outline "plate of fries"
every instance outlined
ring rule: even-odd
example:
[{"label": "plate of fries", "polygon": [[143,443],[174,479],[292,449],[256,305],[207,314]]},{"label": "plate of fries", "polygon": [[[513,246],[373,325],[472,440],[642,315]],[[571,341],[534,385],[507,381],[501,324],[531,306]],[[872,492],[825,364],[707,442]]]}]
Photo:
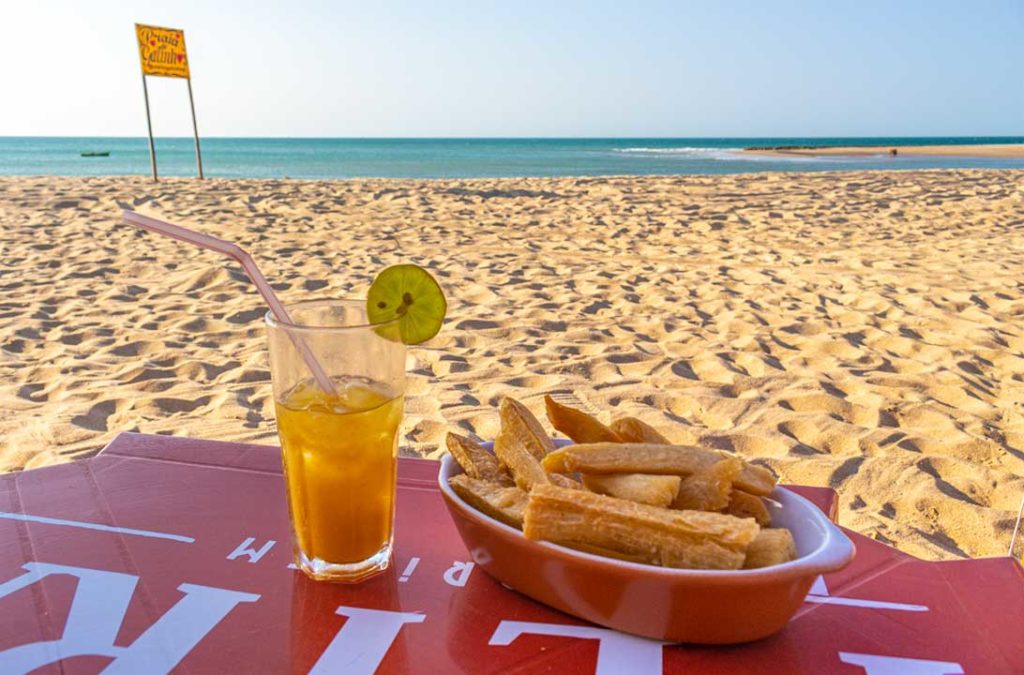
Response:
[{"label": "plate of fries", "polygon": [[500,404],[501,429],[493,443],[481,443],[450,432],[439,475],[439,485],[453,520],[475,563],[504,585],[563,612],[610,628],[659,640],[708,644],[730,644],[760,639],[781,630],[801,605],[817,575],[843,569],[856,553],[849,538],[808,500],[778,485],[770,470],[726,451],[673,444],[650,425],[635,418],[619,418],[609,426],[587,413],[545,397],[545,408],[551,425],[572,440],[555,441],[534,414],[521,402],[506,397]]}]

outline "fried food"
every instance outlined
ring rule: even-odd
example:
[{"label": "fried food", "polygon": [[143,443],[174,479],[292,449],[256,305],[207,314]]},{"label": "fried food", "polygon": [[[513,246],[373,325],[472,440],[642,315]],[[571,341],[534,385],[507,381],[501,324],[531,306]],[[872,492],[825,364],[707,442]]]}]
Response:
[{"label": "fried food", "polygon": [[548,419],[557,430],[563,433],[575,442],[582,443],[618,442],[622,440],[617,433],[594,417],[580,410],[558,403],[549,396],[545,396],[545,403]]},{"label": "fried food", "polygon": [[532,454],[528,446],[527,436],[522,432],[522,428],[504,425],[494,442],[495,455],[504,467],[509,470],[517,487],[528,492],[536,485],[550,483],[549,477],[536,456]]},{"label": "fried food", "polygon": [[541,466],[539,460],[554,449],[554,444],[539,422],[523,404],[507,396],[502,401],[500,408],[501,430],[494,444],[495,455],[502,466],[508,469],[516,486],[528,492],[534,485],[552,483],[566,488],[581,489],[581,484],[572,478],[555,472],[547,473]]},{"label": "fried food", "polygon": [[449,485],[462,499],[479,511],[506,524],[519,529],[523,528],[523,517],[528,499],[527,493],[516,487],[502,486],[463,474],[449,478]]},{"label": "fried food", "polygon": [[673,511],[588,492],[570,490],[551,485],[536,485],[530,494],[524,517],[524,534],[527,538],[551,541],[568,545],[580,544],[608,549],[639,557],[652,564],[678,568],[719,569],[739,569],[744,563],[746,549],[760,529],[754,521],[721,514],[695,511]]},{"label": "fried food", "polygon": [[624,417],[615,420],[610,427],[619,437],[622,442],[667,445],[672,444],[669,440],[654,428],[641,420],[633,417]]},{"label": "fried food", "polygon": [[578,481],[571,477],[562,474],[554,473],[549,473],[548,478],[550,483],[557,486],[574,489],[583,489],[583,485]]},{"label": "fried food", "polygon": [[[625,443],[594,443],[567,446],[550,453],[544,460],[543,466],[545,470],[560,473],[578,472],[592,474],[635,473],[688,476],[734,455],[720,451],[687,446]],[[741,460],[743,466],[733,485],[755,495],[767,495],[773,490],[776,482],[772,473],[764,468]]]},{"label": "fried food", "polygon": [[598,556],[680,569],[754,569],[783,563],[796,558],[795,540],[789,530],[768,528],[772,520],[763,496],[771,493],[777,482],[772,472],[733,454],[713,449],[671,444],[662,434],[639,419],[624,416],[608,427],[593,416],[545,397],[546,413],[554,426],[578,443],[558,449],[535,416],[521,402],[506,397],[500,404],[501,429],[495,441],[493,455],[469,438],[452,433],[447,436],[448,449],[466,473],[450,478],[451,488],[473,508],[508,525],[521,529],[528,539],[549,541]]},{"label": "fried food", "polygon": [[756,537],[749,545],[746,552],[746,557],[743,565],[743,569],[753,569],[766,567],[783,563],[796,559],[797,555],[795,543],[790,530],[783,528],[767,528],[761,530]]},{"label": "fried food", "polygon": [[510,476],[500,465],[496,457],[470,438],[449,432],[446,438],[446,442],[448,450],[463,469],[467,476],[510,486],[514,484]]},{"label": "fried food", "polygon": [[702,469],[683,479],[671,508],[709,511],[720,511],[728,506],[734,483],[744,466],[738,458],[730,457],[719,461],[706,468]]},{"label": "fried food", "polygon": [[761,527],[768,527],[771,523],[771,516],[763,500],[758,496],[733,488],[728,505],[724,508],[724,512],[741,518],[754,518]]},{"label": "fried food", "polygon": [[[657,506],[667,506],[674,497],[679,481],[664,480],[666,477],[638,474],[607,476],[592,475],[583,477],[583,485],[594,492]],[[629,440],[612,428],[605,425],[596,418],[581,410],[560,404],[547,395],[545,399],[547,415],[553,426],[577,443],[622,442]],[[655,443],[660,442],[669,443],[657,431],[635,418],[624,418],[619,421],[621,426],[638,437],[650,439]]]},{"label": "fried food", "polygon": [[504,397],[501,402],[499,410],[500,416],[501,431],[509,433],[511,438],[524,447],[535,457],[540,460],[555,449],[554,443],[538,420],[524,404],[510,397]]},{"label": "fried food", "polygon": [[585,474],[581,475],[583,486],[594,492],[627,500],[659,507],[668,507],[676,497],[680,486],[681,478],[677,476],[664,476],[640,474],[612,474],[608,475]]}]

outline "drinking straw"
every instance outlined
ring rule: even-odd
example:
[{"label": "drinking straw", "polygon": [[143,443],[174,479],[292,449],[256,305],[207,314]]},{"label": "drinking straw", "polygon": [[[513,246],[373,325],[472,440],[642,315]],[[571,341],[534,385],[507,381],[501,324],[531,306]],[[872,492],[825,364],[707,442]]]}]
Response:
[{"label": "drinking straw", "polygon": [[[1015,552],[1018,536],[1021,532],[1022,522],[1024,522],[1024,496],[1022,496],[1021,504],[1019,509],[1015,527],[1011,540],[1008,555],[1015,558]],[[1024,563],[1024,546],[1021,547],[1022,554],[1020,560]]]},{"label": "drinking straw", "polygon": [[[123,213],[124,222],[147,230],[226,255],[239,263],[268,305],[273,316],[286,327],[292,324],[290,316],[282,303],[278,299],[264,276],[249,253],[236,244],[174,224],[146,216],[126,209]],[[290,337],[309,368],[320,387],[327,393],[336,393],[334,385],[301,336],[290,332]]]}]

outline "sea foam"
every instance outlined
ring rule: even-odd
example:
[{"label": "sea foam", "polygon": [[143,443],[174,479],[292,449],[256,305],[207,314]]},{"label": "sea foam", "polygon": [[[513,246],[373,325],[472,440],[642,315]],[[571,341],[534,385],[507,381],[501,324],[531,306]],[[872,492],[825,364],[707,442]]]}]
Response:
[{"label": "sea foam", "polygon": [[686,156],[705,159],[735,160],[744,158],[740,155],[741,147],[720,148],[684,146],[686,147],[637,147],[615,148],[613,152],[643,155],[663,155]]}]

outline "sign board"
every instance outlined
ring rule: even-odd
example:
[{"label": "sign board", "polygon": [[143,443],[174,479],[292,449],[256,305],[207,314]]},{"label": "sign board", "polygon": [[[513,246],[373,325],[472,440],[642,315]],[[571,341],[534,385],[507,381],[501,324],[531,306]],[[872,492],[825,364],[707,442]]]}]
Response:
[{"label": "sign board", "polygon": [[135,25],[142,76],[152,174],[153,180],[157,181],[157,166],[150,111],[146,76],[168,77],[185,79],[187,87],[194,132],[198,178],[203,179],[203,171],[199,137],[192,91],[190,70],[183,30],[138,24]]},{"label": "sign board", "polygon": [[190,78],[190,73],[184,35],[182,30],[137,24],[135,25],[142,71],[144,75],[184,78]]}]

